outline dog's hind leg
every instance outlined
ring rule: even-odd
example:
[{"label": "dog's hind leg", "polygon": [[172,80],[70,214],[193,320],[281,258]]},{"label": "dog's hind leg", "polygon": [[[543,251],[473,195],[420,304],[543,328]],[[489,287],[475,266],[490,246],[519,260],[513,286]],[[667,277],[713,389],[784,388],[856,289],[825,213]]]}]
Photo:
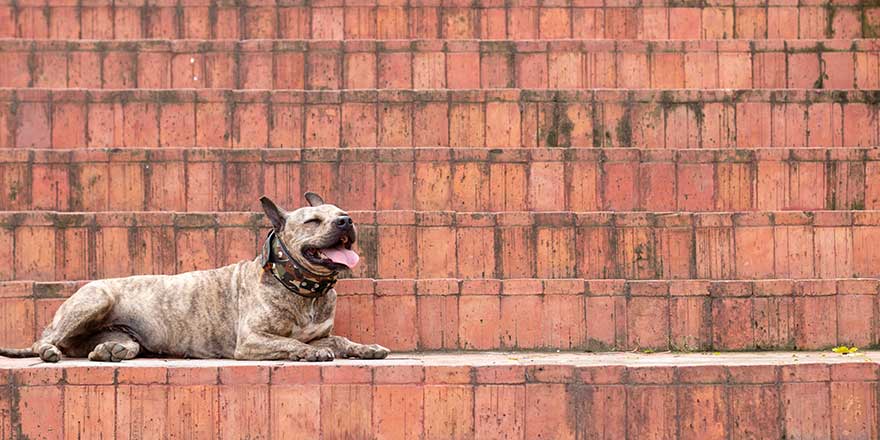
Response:
[{"label": "dog's hind leg", "polygon": [[45,330],[41,338],[32,347],[42,360],[48,362],[57,362],[61,356],[60,346],[69,347],[71,340],[101,327],[100,323],[112,309],[115,303],[114,297],[99,287],[92,285],[86,285],[65,301],[56,313],[52,322]]},{"label": "dog's hind leg", "polygon": [[116,362],[135,358],[140,351],[140,345],[129,334],[119,331],[103,331],[86,340],[80,349],[84,351],[91,347],[93,348],[88,354],[88,358],[93,361]]}]

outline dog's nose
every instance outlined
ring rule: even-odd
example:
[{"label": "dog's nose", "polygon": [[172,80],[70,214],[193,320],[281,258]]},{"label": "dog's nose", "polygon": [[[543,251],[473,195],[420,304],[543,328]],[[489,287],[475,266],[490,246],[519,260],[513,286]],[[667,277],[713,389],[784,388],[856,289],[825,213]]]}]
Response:
[{"label": "dog's nose", "polygon": [[341,229],[351,228],[352,224],[353,224],[352,219],[348,216],[342,216],[337,218],[334,222],[337,227]]}]

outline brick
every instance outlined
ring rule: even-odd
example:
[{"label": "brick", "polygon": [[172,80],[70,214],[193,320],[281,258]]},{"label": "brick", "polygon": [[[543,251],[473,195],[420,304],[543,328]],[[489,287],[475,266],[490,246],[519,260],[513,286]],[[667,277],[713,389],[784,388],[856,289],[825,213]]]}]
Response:
[{"label": "brick", "polygon": [[474,436],[474,418],[473,414],[474,402],[474,392],[472,386],[448,385],[425,385],[424,390],[424,413],[432,416],[425,419],[424,434],[426,438],[438,438],[457,439],[470,438]]},{"label": "brick", "polygon": [[475,432],[477,438],[521,438],[524,434],[526,397],[525,387],[521,385],[483,385],[475,387],[474,396]]},{"label": "brick", "polygon": [[525,424],[525,434],[527,438],[551,438],[558,439],[575,438],[575,428],[572,424],[572,420],[568,415],[569,398],[565,384],[526,384]]},{"label": "brick", "polygon": [[65,419],[64,410],[64,398],[61,386],[23,386],[18,389],[18,409],[21,427],[21,434],[35,439],[42,438],[51,438],[60,436],[63,432]]},{"label": "brick", "polygon": [[376,327],[376,337],[379,342],[392,350],[401,351],[411,351],[416,349],[418,342],[416,338],[417,330],[416,298],[411,296],[380,297],[375,299]]},{"label": "brick", "polygon": [[632,298],[628,301],[627,308],[628,329],[628,347],[643,349],[664,347],[668,345],[668,324],[669,320],[667,300],[662,298]]},{"label": "brick", "polygon": [[166,435],[166,420],[167,408],[166,395],[167,391],[165,387],[160,385],[121,385],[117,388],[116,405],[116,429],[115,433],[118,438],[140,438],[156,436],[160,439]]},{"label": "brick", "polygon": [[271,391],[270,434],[275,438],[282,438],[292,432],[296,432],[308,436],[320,436],[320,428],[321,386],[314,384],[306,385],[273,385]]},{"label": "brick", "polygon": [[321,431],[324,435],[333,437],[338,436],[343,437],[362,438],[371,437],[372,409],[370,404],[372,395],[372,391],[370,385],[341,385],[326,385],[321,387]]},{"label": "brick", "polygon": [[90,438],[112,437],[115,432],[114,420],[116,416],[115,402],[116,398],[116,391],[113,386],[99,385],[69,385],[64,387],[64,417],[65,435]]},{"label": "brick", "polygon": [[487,349],[497,346],[500,336],[500,301],[498,297],[486,296],[466,296],[459,299],[459,335],[461,347],[467,349]]},{"label": "brick", "polygon": [[626,389],[622,386],[602,386],[578,385],[573,388],[573,400],[575,407],[577,430],[578,434],[587,438],[620,438],[626,436],[625,425],[614,422],[625,419],[626,409]]},{"label": "brick", "polygon": [[373,390],[373,403],[372,422],[374,438],[399,438],[403,439],[417,437],[421,435],[423,429],[424,411],[424,405],[422,387],[418,385],[376,385]]},{"label": "brick", "polygon": [[231,436],[236,437],[247,433],[251,435],[268,435],[268,417],[269,391],[267,385],[247,384],[239,385],[225,385],[220,387],[219,398],[219,409],[220,420],[219,431],[222,436]]},{"label": "brick", "polygon": [[741,385],[732,387],[729,392],[730,418],[731,435],[739,436],[743,438],[751,438],[767,436],[780,436],[783,429],[778,422],[780,407],[779,401],[780,393],[775,385]]},{"label": "brick", "polygon": [[681,437],[697,439],[707,435],[714,437],[724,436],[728,428],[728,409],[725,397],[726,391],[723,386],[713,385],[704,385],[700,386],[688,386],[680,389],[678,395],[678,409],[683,416],[680,421]]},{"label": "brick", "polygon": [[204,436],[213,437],[219,435],[220,412],[218,404],[219,400],[217,387],[204,385],[195,385],[191,386],[173,386],[168,388],[168,410],[170,414],[190,414],[189,420],[174,418],[169,418],[168,431],[169,437],[200,437]]},{"label": "brick", "polygon": [[782,385],[782,393],[781,397],[783,404],[785,432],[789,435],[815,437],[829,437],[831,428],[830,423],[831,411],[829,399],[828,384],[822,383],[790,383]]},{"label": "brick", "polygon": [[642,437],[673,438],[676,434],[676,413],[677,409],[676,396],[668,392],[661,386],[633,386],[627,396],[628,434]]},{"label": "brick", "polygon": [[450,349],[459,347],[459,322],[458,297],[449,296],[449,297],[417,297],[419,332],[418,337],[420,349]]}]

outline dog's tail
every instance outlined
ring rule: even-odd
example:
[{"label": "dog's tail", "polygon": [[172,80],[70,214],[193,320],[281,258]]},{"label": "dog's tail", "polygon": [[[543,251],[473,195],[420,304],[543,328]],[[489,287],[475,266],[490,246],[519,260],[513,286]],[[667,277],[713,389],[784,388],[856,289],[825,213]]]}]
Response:
[{"label": "dog's tail", "polygon": [[0,356],[11,358],[21,358],[36,357],[39,355],[30,348],[16,349],[4,348],[0,347]]}]

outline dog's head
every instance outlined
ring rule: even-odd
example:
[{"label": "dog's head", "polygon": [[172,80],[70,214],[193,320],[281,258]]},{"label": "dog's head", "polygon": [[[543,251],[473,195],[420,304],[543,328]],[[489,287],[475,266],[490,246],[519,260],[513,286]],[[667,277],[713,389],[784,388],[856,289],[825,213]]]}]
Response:
[{"label": "dog's head", "polygon": [[353,268],[359,262],[359,256],[351,249],[356,240],[356,229],[350,217],[346,212],[334,205],[325,203],[323,199],[315,193],[307,192],[305,197],[309,205],[288,213],[265,196],[260,198],[263,209],[271,222],[276,233],[297,263],[309,271],[317,275],[329,275],[336,272]]}]

